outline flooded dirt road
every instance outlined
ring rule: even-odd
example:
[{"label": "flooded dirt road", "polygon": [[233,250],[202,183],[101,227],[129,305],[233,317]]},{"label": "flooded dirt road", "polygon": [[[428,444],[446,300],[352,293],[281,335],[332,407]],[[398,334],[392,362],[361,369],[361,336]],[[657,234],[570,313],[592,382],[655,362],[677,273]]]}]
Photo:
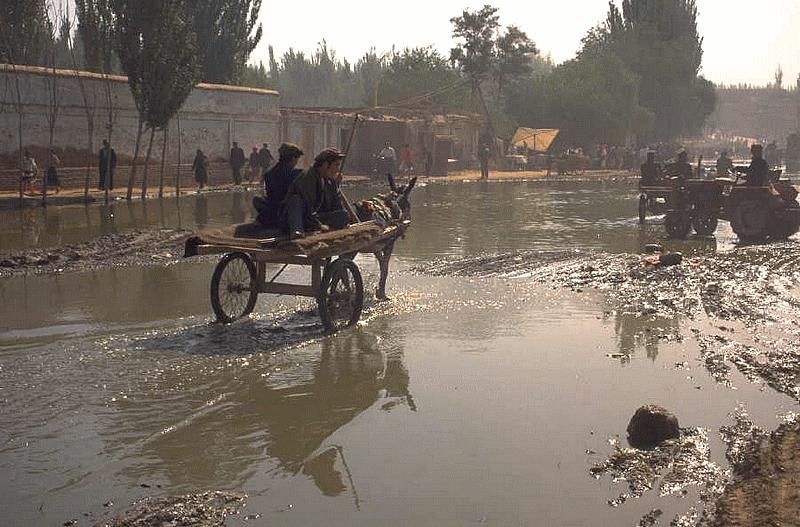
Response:
[{"label": "flooded dirt road", "polygon": [[[177,496],[245,496],[225,525],[613,525],[694,524],[711,514],[750,438],[767,436],[798,412],[798,242],[741,247],[725,221],[715,237],[665,241],[660,217],[638,226],[635,194],[628,181],[520,182],[432,182],[418,186],[411,195],[414,225],[396,246],[385,303],[368,294],[360,326],[326,338],[311,300],[261,295],[251,318],[226,326],[213,323],[207,292],[216,257],[182,259],[175,248],[154,244],[138,260],[110,258],[88,268],[58,272],[48,263],[0,267],[0,403],[0,470],[6,483],[0,501],[0,517],[19,525],[93,525],[125,513],[138,498]],[[1,212],[0,260],[19,250],[51,251],[108,236],[98,247],[114,247],[132,232],[161,232],[152,239],[181,235],[179,230],[221,226],[250,217],[248,193],[185,196],[178,200],[91,207]],[[637,407],[658,403],[678,416],[682,439],[655,451],[629,450],[624,430]],[[685,255],[681,266],[654,267],[643,260],[644,245],[655,242]],[[357,256],[369,292],[375,287],[379,268],[371,255]],[[381,185],[346,188],[351,200],[383,191]],[[289,271],[299,280],[307,279],[301,269]]]}]

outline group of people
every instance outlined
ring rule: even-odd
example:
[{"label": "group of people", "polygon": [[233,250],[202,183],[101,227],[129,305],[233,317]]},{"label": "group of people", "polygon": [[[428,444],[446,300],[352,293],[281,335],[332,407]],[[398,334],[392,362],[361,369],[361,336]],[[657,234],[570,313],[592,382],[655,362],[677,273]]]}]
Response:
[{"label": "group of people", "polygon": [[[640,185],[646,186],[657,185],[667,176],[677,176],[686,179],[694,177],[703,177],[702,154],[699,158],[696,172],[688,161],[688,153],[682,148],[678,153],[676,159],[662,167],[660,163],[655,161],[655,152],[651,150],[646,153],[646,160],[641,166],[640,170],[641,176]],[[716,162],[716,174],[723,177],[739,173],[744,174],[746,186],[766,186],[770,180],[770,167],[764,156],[764,147],[760,144],[753,144],[750,149],[752,157],[749,165],[735,167],[732,160],[728,156],[726,151],[722,151]]]},{"label": "group of people", "polygon": [[339,190],[342,175],[340,171],[344,153],[333,147],[327,148],[318,153],[311,168],[305,171],[296,167],[304,153],[296,144],[282,143],[278,150],[279,157],[277,163],[263,174],[265,196],[253,198],[253,204],[258,213],[257,220],[264,228],[279,228],[292,239],[302,238],[307,231],[324,231],[343,228],[349,224],[350,216],[343,203]]},{"label": "group of people", "polygon": [[[388,173],[393,174],[397,163],[397,155],[395,150],[387,140],[382,150],[378,154],[377,159],[378,165],[375,169],[380,173]],[[405,143],[400,155],[400,163],[398,169],[399,173],[410,175],[413,171],[414,167],[413,160],[413,152],[409,144]]]},{"label": "group of people", "polygon": [[234,184],[238,186],[242,181],[242,170],[247,164],[246,171],[251,183],[256,176],[261,174],[271,166],[273,161],[273,156],[268,147],[268,143],[263,143],[261,150],[254,146],[249,158],[245,158],[245,153],[235,140],[231,148],[228,161],[232,171],[232,176]]},{"label": "group of people", "polygon": [[[38,174],[38,167],[34,158],[29,150],[25,150],[20,167],[21,177],[21,191],[27,195],[36,195],[35,185]],[[48,162],[45,173],[45,178],[46,186],[54,189],[55,194],[60,192],[60,183],[58,173],[58,169],[61,165],[61,161],[57,155],[55,148],[51,148],[49,154]]]}]

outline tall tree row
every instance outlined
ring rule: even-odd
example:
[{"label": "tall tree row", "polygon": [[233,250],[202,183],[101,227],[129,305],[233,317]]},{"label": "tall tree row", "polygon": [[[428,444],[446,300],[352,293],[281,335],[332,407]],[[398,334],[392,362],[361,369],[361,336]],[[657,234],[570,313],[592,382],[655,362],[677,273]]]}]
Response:
[{"label": "tall tree row", "polygon": [[0,2],[0,62],[21,65],[46,65],[49,61],[49,53],[53,36],[53,27],[47,12],[46,0],[28,0],[20,1],[12,0]]},{"label": "tall tree row", "polygon": [[142,181],[142,197],[146,195],[148,166],[155,132],[166,128],[171,118],[184,103],[197,81],[197,53],[194,35],[186,18],[185,0],[116,0],[114,6],[118,36],[117,50],[122,68],[128,78],[128,83],[139,114],[139,123],[133,164],[129,178],[127,196],[130,200],[136,172],[142,130],[145,126],[151,132]]},{"label": "tall tree row", "polygon": [[262,0],[194,0],[185,4],[196,37],[202,82],[217,83],[240,83],[245,73],[247,60],[262,36],[262,26],[257,22]]}]

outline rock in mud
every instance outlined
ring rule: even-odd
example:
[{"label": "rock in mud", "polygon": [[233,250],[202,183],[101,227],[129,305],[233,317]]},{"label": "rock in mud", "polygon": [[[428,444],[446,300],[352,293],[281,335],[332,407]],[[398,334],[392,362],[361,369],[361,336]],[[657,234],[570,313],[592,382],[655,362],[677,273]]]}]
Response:
[{"label": "rock in mud", "polygon": [[663,407],[656,405],[647,405],[638,408],[629,423],[627,428],[629,444],[634,447],[645,449],[653,447],[667,439],[680,438],[680,431],[677,418]]}]

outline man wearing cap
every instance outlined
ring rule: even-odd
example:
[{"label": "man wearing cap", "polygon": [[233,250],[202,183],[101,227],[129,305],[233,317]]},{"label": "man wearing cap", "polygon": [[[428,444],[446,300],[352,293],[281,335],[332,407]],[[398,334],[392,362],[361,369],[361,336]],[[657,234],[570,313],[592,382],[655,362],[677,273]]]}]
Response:
[{"label": "man wearing cap", "polygon": [[763,157],[763,146],[759,144],[753,144],[751,148],[752,159],[749,167],[736,167],[737,172],[744,172],[746,175],[746,186],[764,186],[768,184],[769,180],[769,167],[766,161]]},{"label": "man wearing cap", "polygon": [[283,205],[284,226],[291,239],[303,237],[305,231],[339,229],[345,227],[349,222],[349,214],[343,207],[338,190],[340,176],[339,172],[344,154],[339,150],[333,147],[322,150],[316,157],[312,167],[295,178],[289,187]]},{"label": "man wearing cap", "polygon": [[281,226],[281,209],[288,190],[294,179],[302,173],[302,169],[295,168],[304,152],[294,143],[282,143],[278,149],[279,157],[277,164],[265,173],[263,177],[265,189],[265,197],[255,196],[252,203],[258,212],[257,220],[266,228],[277,228]]}]

